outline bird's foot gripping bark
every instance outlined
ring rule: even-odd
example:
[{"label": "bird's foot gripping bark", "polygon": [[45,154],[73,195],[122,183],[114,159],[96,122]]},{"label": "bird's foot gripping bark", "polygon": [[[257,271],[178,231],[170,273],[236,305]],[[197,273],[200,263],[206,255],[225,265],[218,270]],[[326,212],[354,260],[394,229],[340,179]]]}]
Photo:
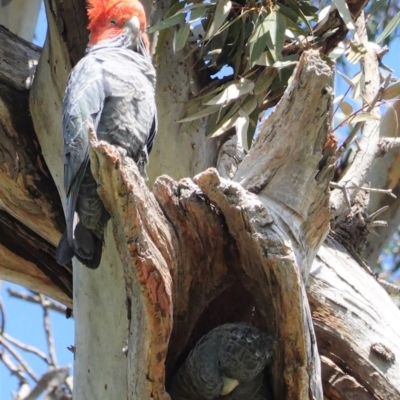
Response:
[{"label": "bird's foot gripping bark", "polygon": [[91,269],[95,269],[99,266],[101,259],[103,244],[103,240],[99,238],[93,233],[79,222],[76,227],[74,232],[73,247],[68,243],[67,230],[63,235],[60,240],[59,244],[57,248],[56,257],[57,263],[64,266],[70,262],[74,256],[82,263]]},{"label": "bird's foot gripping bark", "polygon": [[99,266],[101,259],[103,244],[103,240],[99,238],[93,233],[88,229],[84,227],[81,223],[78,223],[75,229],[74,247],[75,251],[75,255],[79,261],[88,267],[88,268],[95,269]]}]

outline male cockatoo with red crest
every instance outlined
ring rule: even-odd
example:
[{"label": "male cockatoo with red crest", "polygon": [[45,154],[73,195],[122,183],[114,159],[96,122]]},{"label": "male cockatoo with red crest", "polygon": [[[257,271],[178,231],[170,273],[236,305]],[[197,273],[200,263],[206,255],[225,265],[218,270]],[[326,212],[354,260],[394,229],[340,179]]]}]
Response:
[{"label": "male cockatoo with red crest", "polygon": [[98,267],[101,259],[105,226],[109,217],[97,193],[97,185],[91,173],[88,148],[90,128],[95,131],[99,140],[105,140],[121,150],[135,161],[141,174],[146,177],[145,169],[156,132],[157,126],[155,95],[155,71],[150,59],[148,38],[146,32],[146,17],[142,4],[136,0],[88,0],[88,10],[90,38],[85,57],[74,67],[69,77],[63,105],[64,165],[64,184],[66,195],[66,231],[60,241],[57,251],[57,261],[63,266],[75,256],[85,265],[93,269]]}]

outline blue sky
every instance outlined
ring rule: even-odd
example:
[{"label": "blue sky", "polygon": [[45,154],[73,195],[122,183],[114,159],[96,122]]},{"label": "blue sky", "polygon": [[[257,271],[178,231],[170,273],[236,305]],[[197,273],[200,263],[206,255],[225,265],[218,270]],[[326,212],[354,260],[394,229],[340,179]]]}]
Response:
[{"label": "blue sky", "polygon": [[[42,310],[39,306],[28,303],[24,301],[12,298],[7,293],[7,288],[12,288],[20,290],[25,290],[17,286],[3,282],[0,291],[6,313],[6,332],[23,342],[37,347],[43,351],[46,351],[46,344],[42,322]],[[72,318],[68,320],[63,316],[54,312],[51,312],[52,327],[55,339],[58,362],[60,366],[72,365],[73,361],[73,355],[66,347],[74,344],[74,323]],[[11,392],[17,390],[18,380],[10,375],[8,370],[0,362],[0,400],[11,399]],[[42,4],[36,29],[34,43],[42,46],[44,42],[47,28],[46,18],[43,4]],[[399,77],[400,67],[398,51],[392,51],[383,59],[386,65],[395,70],[395,76]],[[25,359],[30,363],[33,370],[40,376],[46,369],[45,364],[35,356],[28,354]],[[336,89],[337,93],[343,93],[347,88],[342,78],[338,78],[336,84]],[[400,49],[400,39],[398,38],[391,43],[391,49]],[[352,77],[357,70],[358,66],[351,66],[347,71],[348,76]]]}]

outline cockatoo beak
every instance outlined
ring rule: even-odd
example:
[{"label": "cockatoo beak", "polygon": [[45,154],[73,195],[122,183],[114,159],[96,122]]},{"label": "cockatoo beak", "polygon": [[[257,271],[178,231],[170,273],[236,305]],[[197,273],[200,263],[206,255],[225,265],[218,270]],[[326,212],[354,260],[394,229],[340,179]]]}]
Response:
[{"label": "cockatoo beak", "polygon": [[140,32],[140,22],[138,17],[137,16],[133,16],[132,18],[125,23],[125,28],[130,30],[133,36],[138,36]]},{"label": "cockatoo beak", "polygon": [[132,38],[132,44],[134,49],[143,55],[148,55],[148,51],[144,37],[146,34],[142,32],[139,19],[136,15],[129,20],[125,23],[124,27],[129,33]]},{"label": "cockatoo beak", "polygon": [[238,380],[231,378],[228,377],[224,375],[222,376],[223,382],[223,386],[222,390],[220,394],[222,396],[224,396],[230,393],[238,386],[240,382]]}]

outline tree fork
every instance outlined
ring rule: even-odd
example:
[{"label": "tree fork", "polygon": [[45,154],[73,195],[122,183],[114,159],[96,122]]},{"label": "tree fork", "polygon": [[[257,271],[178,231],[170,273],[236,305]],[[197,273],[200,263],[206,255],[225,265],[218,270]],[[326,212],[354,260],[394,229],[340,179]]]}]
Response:
[{"label": "tree fork", "polygon": [[[87,338],[96,336],[98,329],[79,309],[82,304],[91,304],[86,309],[102,318],[102,326],[112,326],[97,309],[99,301],[97,288],[103,284],[100,296],[114,299],[113,292],[125,286],[127,350],[126,375],[131,377],[128,393],[136,398],[164,398],[164,361],[168,371],[167,388],[171,376],[192,346],[205,332],[225,322],[247,320],[277,338],[276,355],[270,373],[274,394],[279,398],[308,398],[310,392],[317,399],[322,399],[319,360],[302,274],[307,274],[310,257],[304,257],[300,246],[306,233],[300,229],[287,230],[287,226],[310,226],[305,223],[293,223],[293,213],[298,218],[294,203],[285,204],[286,198],[268,203],[268,192],[263,196],[246,191],[240,184],[222,179],[214,169],[204,171],[192,179],[186,178],[176,182],[165,175],[157,179],[151,194],[141,179],[133,161],[121,156],[116,149],[104,142],[99,142],[91,133],[91,169],[100,187],[99,193],[112,218],[112,234],[107,235],[103,258],[99,271],[87,271],[80,267],[75,273],[83,278],[75,279],[78,309],[76,314],[78,335],[76,371],[87,371],[97,378],[103,365],[90,361],[90,357],[79,357],[84,341],[81,329],[86,331]],[[297,157],[293,173],[301,169],[304,179],[295,181],[301,193],[318,194],[317,201],[304,195],[308,204],[313,204],[311,218],[322,219],[318,214],[326,215],[324,229],[320,228],[318,239],[307,243],[310,253],[315,254],[328,229],[328,189],[330,174],[322,171],[333,171],[328,162],[320,166],[328,131],[328,116],[330,111],[332,72],[320,59],[317,52],[311,51],[304,54],[290,87],[271,118],[282,137],[278,133],[272,150],[268,150],[270,132],[278,132],[267,120],[254,147],[247,156],[258,168],[249,168],[245,160],[239,170],[243,182],[253,182],[273,165],[274,176],[280,176],[275,154],[284,154],[288,159],[302,150],[304,158]],[[104,286],[105,269],[116,268],[115,250],[121,263],[123,283]],[[92,386],[78,384],[77,398],[85,397]],[[305,115],[302,122],[307,135],[295,128],[298,114]],[[232,287],[246,294],[244,305]],[[292,143],[304,142],[304,146],[293,146],[292,151],[288,151],[288,140]],[[288,122],[285,132],[279,124],[284,114]],[[227,303],[239,313],[219,313],[227,308]],[[317,112],[303,109],[314,103],[319,105]],[[259,191],[267,189],[273,180],[267,181]],[[116,397],[107,384],[107,395]],[[85,294],[95,288],[93,297]],[[278,187],[271,192],[278,195]],[[325,90],[316,90],[319,84]],[[118,344],[113,351],[118,353]],[[267,155],[266,161],[260,155]],[[284,174],[291,174],[286,168]]]}]

